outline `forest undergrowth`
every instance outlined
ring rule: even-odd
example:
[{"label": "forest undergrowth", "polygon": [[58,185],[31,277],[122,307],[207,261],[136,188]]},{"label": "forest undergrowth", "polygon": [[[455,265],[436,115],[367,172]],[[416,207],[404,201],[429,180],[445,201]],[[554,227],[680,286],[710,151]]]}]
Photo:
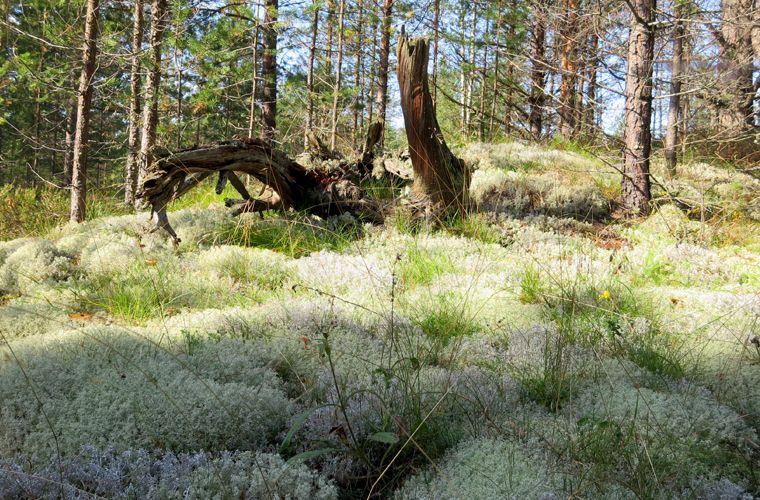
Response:
[{"label": "forest undergrowth", "polygon": [[[177,250],[163,234],[146,232],[147,215],[109,215],[81,224],[56,227],[51,218],[5,219],[0,250],[0,497],[245,498],[751,498],[760,492],[760,180],[708,164],[685,164],[674,181],[655,168],[655,209],[649,218],[618,220],[619,173],[594,158],[570,152],[510,143],[469,145],[459,153],[474,166],[471,193],[479,211],[435,228],[413,223],[399,207],[383,226],[363,225],[348,215],[325,220],[297,213],[232,217],[205,191],[173,208],[172,223],[183,241]],[[19,190],[4,193],[3,215],[32,200]]]}]

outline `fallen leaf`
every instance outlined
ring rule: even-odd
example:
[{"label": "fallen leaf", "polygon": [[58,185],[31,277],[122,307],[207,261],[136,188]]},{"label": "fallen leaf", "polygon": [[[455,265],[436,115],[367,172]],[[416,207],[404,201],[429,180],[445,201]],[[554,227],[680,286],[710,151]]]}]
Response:
[{"label": "fallen leaf", "polygon": [[174,307],[169,307],[164,311],[164,315],[168,317],[168,316],[172,316],[177,314],[180,312],[178,308]]},{"label": "fallen leaf", "polygon": [[67,316],[71,319],[75,321],[89,321],[93,319],[93,314],[84,312],[78,312],[74,313],[71,313]]}]

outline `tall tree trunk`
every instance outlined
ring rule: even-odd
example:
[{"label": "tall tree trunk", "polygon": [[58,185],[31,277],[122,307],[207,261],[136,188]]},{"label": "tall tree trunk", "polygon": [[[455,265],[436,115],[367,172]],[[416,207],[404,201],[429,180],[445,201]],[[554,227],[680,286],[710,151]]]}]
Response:
[{"label": "tall tree trunk", "polygon": [[337,144],[338,116],[338,108],[341,89],[343,55],[345,35],[344,34],[344,17],[346,0],[340,0],[339,15],[339,24],[338,51],[336,64],[335,81],[333,91],[333,100],[331,118],[331,136],[330,147],[335,152]]},{"label": "tall tree trunk", "polygon": [[503,15],[501,0],[497,0],[497,18],[494,38],[495,42],[494,55],[494,72],[492,86],[491,90],[492,94],[491,99],[491,107],[489,121],[489,130],[488,134],[490,140],[493,138],[494,123],[497,110],[497,104],[499,95],[498,88],[500,69],[500,57],[501,53],[500,44]]},{"label": "tall tree trunk", "polygon": [[460,56],[461,60],[460,69],[460,85],[461,93],[460,116],[462,140],[467,137],[467,114],[468,112],[466,104],[467,98],[467,81],[468,75],[466,70],[467,54],[467,47],[465,34],[466,30],[466,21],[467,3],[460,3],[459,9],[459,26],[461,41],[460,48],[461,52]]},{"label": "tall tree trunk", "polygon": [[[512,133],[514,104],[515,85],[514,72],[514,64],[509,61],[507,69],[507,85],[505,101],[505,112],[504,127],[506,137],[511,137]],[[516,22],[513,18],[508,24],[507,37],[508,40],[512,40],[515,38],[516,26]],[[513,12],[517,10],[516,0],[512,0],[510,3],[510,8]]]},{"label": "tall tree trunk", "polygon": [[384,145],[387,100],[390,45],[390,35],[393,7],[393,0],[383,0],[383,14],[378,77],[377,99],[377,109],[378,121],[383,125],[383,134],[380,141],[381,150]]},{"label": "tall tree trunk", "polygon": [[[482,65],[480,69],[481,78],[479,98],[478,115],[478,136],[480,142],[485,142],[485,93],[488,70],[488,42],[483,44],[483,52]],[[490,23],[487,19],[484,37],[488,41],[490,28]]]},{"label": "tall tree trunk", "polygon": [[719,125],[724,138],[735,139],[743,135],[751,128],[753,120],[753,102],[755,91],[753,79],[753,49],[752,45],[753,11],[753,0],[722,0],[721,5],[721,26],[718,40],[719,54],[718,52],[719,94],[714,101],[717,107]]},{"label": "tall tree trunk", "polygon": [[274,142],[276,127],[277,85],[277,34],[278,0],[266,0],[265,4],[264,45],[264,50],[262,62],[262,77],[264,81],[262,105],[262,114],[263,124],[261,138],[271,146]]},{"label": "tall tree trunk", "polygon": [[[26,180],[31,182],[32,187],[37,185],[37,176],[40,175],[40,158],[42,154],[43,147],[42,128],[42,87],[38,85],[35,89],[34,108],[34,144],[31,167],[30,169],[27,161],[29,179]],[[47,51],[47,46],[41,45],[40,50],[37,71],[37,75],[41,75],[46,62],[45,55]],[[44,34],[46,31],[48,12],[47,8],[43,8],[41,27],[40,32]]]},{"label": "tall tree trunk", "polygon": [[673,37],[670,94],[667,129],[664,144],[664,154],[668,173],[671,178],[677,174],[677,153],[676,149],[679,135],[679,125],[682,118],[679,114],[682,110],[681,103],[681,91],[684,66],[684,53],[683,49],[685,34],[685,15],[686,11],[683,0],[676,0],[673,13],[675,18],[672,37]]},{"label": "tall tree trunk", "polygon": [[326,19],[327,31],[327,36],[325,52],[325,60],[326,74],[331,77],[332,74],[332,61],[334,49],[334,35],[335,13],[335,0],[327,0],[327,15]]},{"label": "tall tree trunk", "polygon": [[368,121],[372,122],[375,118],[375,111],[374,106],[376,93],[377,75],[378,70],[376,62],[377,58],[375,57],[378,52],[378,26],[380,21],[379,18],[379,6],[377,2],[373,0],[372,22],[370,30],[373,34],[372,48],[370,60],[370,69],[368,73],[370,80],[369,86],[368,111],[367,113]]},{"label": "tall tree trunk", "polygon": [[[180,63],[177,59],[177,54],[175,51],[176,71],[176,83],[177,99],[175,111],[176,135],[176,148],[181,150],[182,144],[182,138],[183,100],[183,93],[182,89],[183,79],[183,72]],[[226,118],[229,119],[229,113]]]},{"label": "tall tree trunk", "polygon": [[573,138],[576,127],[576,109],[577,87],[578,80],[577,76],[578,38],[578,16],[580,0],[563,0],[563,17],[559,43],[560,47],[560,57],[561,75],[559,108],[558,112],[559,122],[558,127],[560,135],[566,138]]},{"label": "tall tree trunk", "polygon": [[360,111],[364,96],[361,77],[362,71],[364,32],[364,17],[363,0],[357,0],[357,30],[355,36],[356,41],[355,50],[354,84],[356,93],[356,101],[353,107],[352,140],[352,149],[356,150],[360,127]]},{"label": "tall tree trunk", "polygon": [[151,149],[155,146],[158,121],[158,106],[161,75],[162,43],[169,13],[168,12],[167,0],[152,0],[151,9],[151,25],[149,38],[151,57],[144,97],[142,120],[142,132],[139,159],[139,178],[143,177],[151,162]]},{"label": "tall tree trunk", "polygon": [[70,187],[72,180],[73,151],[74,149],[74,139],[77,122],[77,99],[72,98],[72,102],[70,104],[70,111],[67,117],[66,123],[65,144],[63,172],[63,186]]},{"label": "tall tree trunk", "polygon": [[622,183],[623,206],[632,214],[649,214],[649,203],[651,198],[649,169],[651,148],[652,82],[654,51],[654,25],[656,4],[654,0],[631,0],[632,18],[628,41],[628,51],[625,93],[626,98],[623,136],[624,144],[624,167]]},{"label": "tall tree trunk", "polygon": [[421,202],[436,213],[452,210],[457,210],[461,215],[466,210],[468,203],[469,176],[464,162],[453,155],[446,144],[437,121],[428,82],[428,64],[429,50],[428,41],[424,39],[416,39],[410,42],[403,33],[398,42],[397,53],[400,97],[414,175],[412,190],[413,194]]},{"label": "tall tree trunk", "polygon": [[433,27],[434,35],[433,58],[433,69],[432,82],[433,92],[432,97],[433,105],[435,106],[437,102],[437,87],[438,65],[439,50],[440,26],[440,0],[434,0],[434,4],[433,6],[434,10]]},{"label": "tall tree trunk", "polygon": [[251,81],[251,94],[249,104],[249,112],[248,137],[249,139],[254,137],[256,118],[256,100],[258,96],[258,52],[260,28],[259,16],[260,14],[260,4],[257,2],[254,18],[254,31],[251,44],[252,70]]},{"label": "tall tree trunk", "polygon": [[534,4],[531,40],[532,47],[531,66],[531,87],[529,101],[529,115],[528,119],[531,136],[536,140],[541,140],[543,127],[543,112],[545,101],[546,69],[546,62],[545,58],[547,29],[546,24],[546,14],[543,1]]},{"label": "tall tree trunk", "polygon": [[85,38],[77,104],[77,123],[75,132],[73,152],[70,218],[71,222],[81,222],[85,220],[86,211],[87,144],[89,128],[90,112],[93,90],[93,79],[96,67],[97,45],[99,34],[98,18],[99,14],[99,0],[88,0],[85,24]]},{"label": "tall tree trunk", "polygon": [[595,25],[591,34],[591,39],[589,53],[589,61],[587,67],[588,72],[587,77],[587,103],[584,112],[584,118],[586,130],[585,135],[589,141],[593,141],[596,135],[597,97],[597,77],[599,62],[598,50],[599,44],[598,26]]},{"label": "tall tree trunk", "polygon": [[309,133],[314,129],[314,100],[315,96],[314,91],[315,89],[314,76],[317,45],[317,39],[319,24],[320,0],[313,0],[312,5],[313,13],[312,13],[311,36],[309,51],[309,58],[307,78],[308,97],[307,120],[307,125],[304,131],[304,150],[308,149],[309,145]]},{"label": "tall tree trunk", "polygon": [[139,165],[138,167],[141,101],[140,97],[141,85],[141,57],[143,33],[143,0],[135,0],[135,4],[133,17],[132,52],[130,83],[130,96],[128,138],[128,150],[126,164],[125,187],[125,204],[132,206],[135,202]]},{"label": "tall tree trunk", "polygon": [[474,86],[476,67],[476,54],[475,33],[477,33],[477,23],[478,17],[477,4],[473,4],[473,14],[470,34],[469,53],[469,68],[467,82],[467,89],[465,106],[466,108],[466,127],[467,137],[469,137],[472,131],[473,90]]}]

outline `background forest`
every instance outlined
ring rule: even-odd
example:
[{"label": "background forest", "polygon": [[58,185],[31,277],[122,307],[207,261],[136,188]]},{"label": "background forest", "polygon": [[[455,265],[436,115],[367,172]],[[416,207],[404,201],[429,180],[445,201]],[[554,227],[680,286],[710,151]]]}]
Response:
[{"label": "background forest", "polygon": [[[87,148],[88,180],[93,186],[124,190],[126,201],[133,201],[135,162],[155,143],[176,149],[236,137],[258,137],[271,127],[278,147],[294,155],[303,149],[306,131],[315,131],[331,148],[346,153],[359,150],[366,127],[373,121],[389,122],[384,139],[390,149],[404,145],[394,72],[396,34],[403,24],[409,33],[430,36],[434,96],[443,133],[454,144],[518,139],[600,147],[614,154],[622,149],[628,38],[632,15],[627,3],[591,1],[535,2],[357,1],[278,2],[165,1],[159,2],[106,1],[97,9],[98,29],[93,35],[93,65],[89,88]],[[744,160],[749,166],[757,149],[756,136],[758,82],[755,61],[760,59],[760,32],[754,0],[728,0],[721,2],[663,2],[650,12],[651,49],[652,137],[675,170],[676,156]],[[68,186],[72,175],[76,122],[86,8],[85,1],[4,1],[1,41],[5,61],[0,70],[2,183]]]},{"label": "background forest", "polygon": [[743,499],[760,498],[760,5],[757,0],[0,0],[0,388],[0,498],[301,498],[488,499],[498,498]]}]

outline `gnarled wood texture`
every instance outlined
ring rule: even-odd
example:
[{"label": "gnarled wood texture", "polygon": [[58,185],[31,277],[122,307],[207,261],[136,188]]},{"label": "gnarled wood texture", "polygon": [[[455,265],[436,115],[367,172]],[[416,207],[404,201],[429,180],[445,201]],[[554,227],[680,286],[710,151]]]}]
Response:
[{"label": "gnarled wood texture", "polygon": [[468,205],[469,173],[463,161],[452,154],[445,141],[438,124],[428,85],[428,70],[429,45],[426,39],[420,38],[410,41],[403,32],[398,42],[397,55],[401,106],[403,111],[406,131],[414,174],[412,192],[417,202],[422,202],[435,212],[454,210],[465,211]]},{"label": "gnarled wood texture", "polygon": [[[226,175],[244,199],[227,203],[237,207],[235,213],[250,212],[260,212],[271,209],[293,209],[306,211],[322,217],[348,212],[352,212],[370,221],[381,221],[382,217],[378,206],[365,198],[361,189],[349,180],[334,176],[323,170],[308,170],[282,153],[271,147],[264,140],[249,139],[241,141],[231,141],[174,152],[154,151],[155,161],[144,178],[141,187],[140,197],[149,203],[156,216],[156,228],[165,229],[178,244],[179,239],[169,223],[166,213],[167,204],[183,195],[207,177],[215,173]],[[252,198],[233,171],[248,174],[268,187],[268,196],[261,198]]]}]

